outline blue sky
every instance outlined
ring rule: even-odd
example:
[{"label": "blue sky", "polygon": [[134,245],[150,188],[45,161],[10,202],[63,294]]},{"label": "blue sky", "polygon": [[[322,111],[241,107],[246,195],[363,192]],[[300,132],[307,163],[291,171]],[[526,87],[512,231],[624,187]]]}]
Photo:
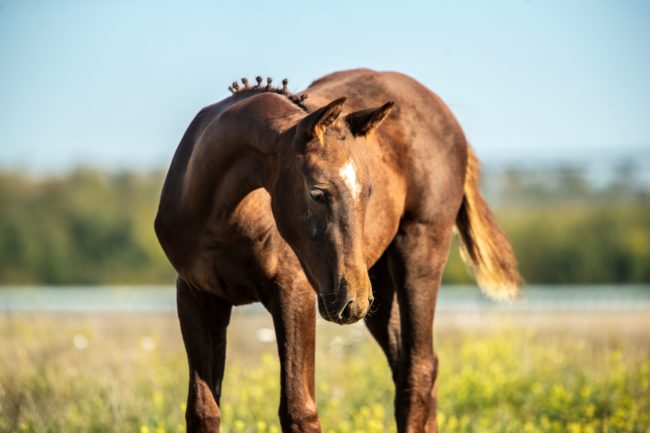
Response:
[{"label": "blue sky", "polygon": [[636,1],[398,2],[394,1],[211,2],[3,0],[0,4],[0,166],[34,171],[60,171],[83,163],[110,168],[132,167],[139,168],[166,167],[189,121],[200,107],[228,96],[227,87],[233,79],[260,74],[290,79],[290,89],[301,90],[317,77],[332,71],[359,66],[409,73],[443,97],[453,110],[479,154],[486,160],[528,159],[584,155],[589,158],[648,153],[650,143],[650,2]]}]

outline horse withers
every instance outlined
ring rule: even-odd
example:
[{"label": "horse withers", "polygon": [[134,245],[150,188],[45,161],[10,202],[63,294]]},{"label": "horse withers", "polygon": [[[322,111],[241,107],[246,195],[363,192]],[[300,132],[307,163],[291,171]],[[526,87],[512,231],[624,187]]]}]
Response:
[{"label": "horse withers", "polygon": [[221,416],[219,405],[225,358],[226,331],[233,306],[260,301],[273,316],[281,365],[280,423],[284,432],[321,432],[314,392],[315,306],[324,319],[344,325],[362,319],[385,353],[393,373],[398,432],[436,432],[436,381],[438,369],[432,334],[436,298],[454,227],[459,230],[464,256],[485,293],[502,298],[516,297],[520,280],[511,246],[499,228],[478,189],[479,165],[451,111],[433,92],[404,74],[359,69],[332,73],[312,83],[303,93],[289,93],[286,80],[280,88],[257,77],[257,83],[233,83],[231,96],[201,110],[190,124],[174,156],[162,191],[155,229],[163,249],[178,274],[177,291],[178,314],[189,363],[190,378],[186,416],[188,432],[219,432]]}]

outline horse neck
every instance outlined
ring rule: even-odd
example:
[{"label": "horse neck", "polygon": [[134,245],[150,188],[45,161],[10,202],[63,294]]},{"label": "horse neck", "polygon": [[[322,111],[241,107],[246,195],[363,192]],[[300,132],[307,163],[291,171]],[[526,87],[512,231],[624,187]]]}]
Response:
[{"label": "horse neck", "polygon": [[274,169],[280,136],[294,118],[301,114],[297,108],[284,98],[270,94],[261,94],[247,99],[230,106],[215,117],[198,137],[184,176],[184,185],[182,193],[184,209],[199,226],[212,215],[219,219],[228,217],[242,199],[250,192],[261,187],[270,190],[269,179]]}]

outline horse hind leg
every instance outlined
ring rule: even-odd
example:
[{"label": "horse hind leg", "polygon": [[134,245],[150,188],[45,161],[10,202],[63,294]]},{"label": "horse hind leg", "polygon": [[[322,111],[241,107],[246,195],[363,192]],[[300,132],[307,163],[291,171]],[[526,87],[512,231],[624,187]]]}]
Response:
[{"label": "horse hind leg", "polygon": [[189,365],[189,386],[186,413],[187,433],[220,433],[221,413],[219,406],[221,393],[221,387],[225,364],[226,342],[226,332],[230,317],[232,305],[211,294],[192,288],[179,278],[177,282],[177,300],[178,314]]},{"label": "horse hind leg", "polygon": [[369,312],[364,319],[366,326],[385,354],[392,372],[393,380],[396,384],[398,376],[399,359],[401,348],[401,335],[399,307],[397,298],[388,268],[387,254],[384,254],[369,272],[373,290],[374,301]]},{"label": "horse hind leg", "polygon": [[427,432],[432,433],[437,431],[436,411],[437,405],[436,395],[438,367],[438,362],[433,345],[433,323],[437,294],[450,245],[452,223],[439,225],[415,221],[404,221],[389,250],[389,267],[391,278],[396,289],[400,313],[400,353],[397,370],[395,408],[398,432],[403,433]]}]

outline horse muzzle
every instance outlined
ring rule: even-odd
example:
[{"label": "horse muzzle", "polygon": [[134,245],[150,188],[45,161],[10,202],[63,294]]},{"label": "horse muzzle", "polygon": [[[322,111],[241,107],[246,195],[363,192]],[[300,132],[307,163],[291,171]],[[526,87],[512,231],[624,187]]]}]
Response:
[{"label": "horse muzzle", "polygon": [[327,320],[339,324],[349,324],[354,323],[365,317],[373,301],[372,290],[365,290],[360,287],[358,291],[359,296],[352,296],[349,284],[346,279],[342,279],[336,292],[323,295],[319,293],[318,298],[318,306],[320,315]]}]

